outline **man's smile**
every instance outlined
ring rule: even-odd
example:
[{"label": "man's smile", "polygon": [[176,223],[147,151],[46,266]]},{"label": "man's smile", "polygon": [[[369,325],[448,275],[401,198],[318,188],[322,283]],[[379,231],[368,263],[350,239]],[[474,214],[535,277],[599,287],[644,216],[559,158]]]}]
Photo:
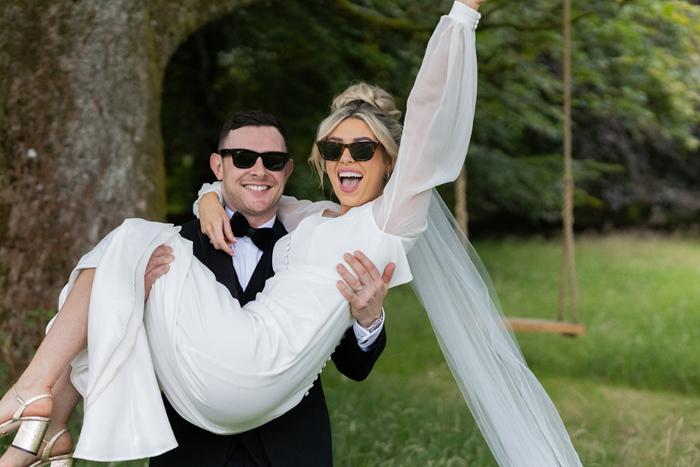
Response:
[{"label": "man's smile", "polygon": [[254,191],[265,191],[270,189],[270,185],[263,185],[243,184],[244,188]]}]

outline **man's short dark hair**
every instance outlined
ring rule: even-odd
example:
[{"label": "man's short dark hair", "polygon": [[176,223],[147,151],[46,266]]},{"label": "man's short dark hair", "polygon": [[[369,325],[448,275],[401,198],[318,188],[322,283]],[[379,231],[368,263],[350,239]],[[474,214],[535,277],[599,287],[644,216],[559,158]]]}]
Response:
[{"label": "man's short dark hair", "polygon": [[270,114],[259,110],[252,111],[239,111],[224,124],[219,142],[219,149],[223,149],[222,145],[230,132],[237,129],[248,126],[259,127],[273,127],[277,129],[283,138],[285,147],[288,152],[288,140],[286,130],[282,124],[277,118]]}]

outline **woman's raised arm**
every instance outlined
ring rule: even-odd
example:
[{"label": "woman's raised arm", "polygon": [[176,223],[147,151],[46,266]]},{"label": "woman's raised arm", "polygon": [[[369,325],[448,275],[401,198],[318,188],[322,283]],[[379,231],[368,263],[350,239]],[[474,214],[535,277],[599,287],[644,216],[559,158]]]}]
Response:
[{"label": "woman's raised arm", "polygon": [[477,67],[475,45],[475,29],[481,15],[465,4],[469,2],[478,8],[477,0],[466,0],[455,3],[449,15],[442,18],[427,46],[425,57],[408,101],[406,119],[396,167],[381,197],[374,203],[373,212],[378,226],[384,231],[405,237],[416,237],[425,229],[425,218],[429,205],[431,188],[455,180],[461,170],[470,140],[475,107],[477,86]]}]

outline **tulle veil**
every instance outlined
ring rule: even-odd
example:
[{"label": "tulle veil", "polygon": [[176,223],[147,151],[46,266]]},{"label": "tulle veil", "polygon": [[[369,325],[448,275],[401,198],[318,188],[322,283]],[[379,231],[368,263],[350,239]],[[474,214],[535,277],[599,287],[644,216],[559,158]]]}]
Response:
[{"label": "tulle veil", "polygon": [[446,360],[475,419],[499,466],[582,466],[580,461],[556,409],[539,382],[527,366],[520,350],[504,317],[490,277],[478,256],[435,189],[433,189],[426,229],[408,256],[414,279],[412,283],[413,289],[425,308]]}]

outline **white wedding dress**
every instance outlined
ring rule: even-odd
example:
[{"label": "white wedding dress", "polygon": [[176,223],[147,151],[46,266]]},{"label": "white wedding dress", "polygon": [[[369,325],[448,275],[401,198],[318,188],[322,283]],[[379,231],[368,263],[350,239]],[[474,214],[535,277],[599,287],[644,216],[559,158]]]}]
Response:
[{"label": "white wedding dress", "polygon": [[[155,456],[177,446],[161,401],[159,385],[179,414],[188,421],[213,433],[228,434],[246,431],[274,419],[297,405],[312,385],[352,321],[348,304],[336,288],[338,277],[335,267],[344,253],[361,249],[381,271],[390,261],[398,264],[390,287],[411,281],[407,253],[425,228],[432,187],[454,180],[462,167],[469,142],[475,106],[477,74],[474,31],[480,15],[464,5],[456,2],[449,16],[443,17],[432,37],[408,104],[404,135],[395,170],[381,197],[340,217],[324,217],[322,212],[329,205],[284,198],[277,215],[291,232],[275,245],[273,257],[275,276],[267,281],[263,292],[243,308],[192,254],[191,243],[179,236],[174,226],[129,219],[80,260],[61,296],[61,305],[81,269],[96,268],[88,326],[88,348],[73,363],[72,380],[85,399],[85,418],[75,457],[100,461],[126,460]],[[152,250],[164,243],[173,247],[175,259],[169,272],[155,283],[144,311],[143,275]]]}]

